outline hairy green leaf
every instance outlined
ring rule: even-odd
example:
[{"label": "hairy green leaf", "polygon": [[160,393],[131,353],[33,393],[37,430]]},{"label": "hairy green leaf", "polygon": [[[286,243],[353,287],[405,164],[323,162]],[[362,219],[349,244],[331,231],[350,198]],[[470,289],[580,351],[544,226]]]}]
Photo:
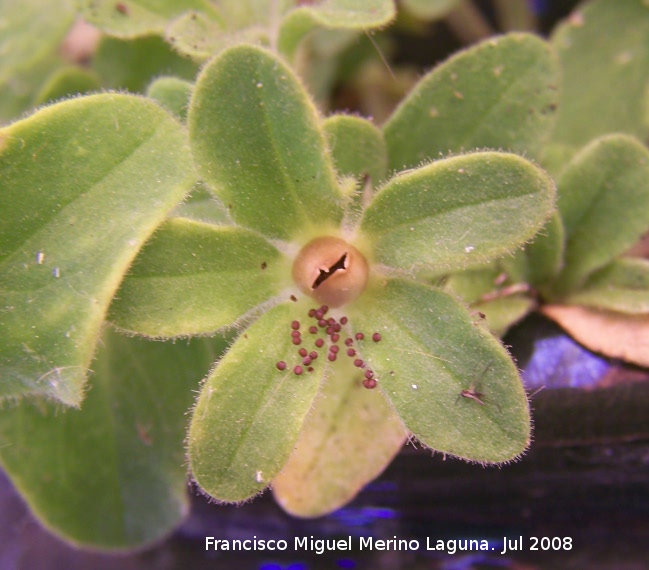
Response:
[{"label": "hairy green leaf", "polygon": [[34,101],[35,95],[42,87],[48,76],[64,64],[58,53],[60,44],[74,21],[74,12],[70,8],[68,0],[52,0],[44,10],[42,0],[1,0],[0,9],[0,126],[40,103]]},{"label": "hairy green leaf", "polygon": [[98,47],[93,62],[93,68],[99,75],[106,86],[116,89],[126,89],[132,92],[144,93],[153,79],[165,75],[172,75],[185,80],[193,80],[198,70],[198,66],[190,60],[180,56],[169,47],[160,36],[153,35],[130,40],[123,40],[111,37],[104,37]]},{"label": "hairy green leaf", "polygon": [[441,18],[456,7],[462,0],[401,0],[404,9],[420,19],[431,20]]},{"label": "hairy green leaf", "polygon": [[394,177],[382,187],[364,213],[361,229],[373,247],[375,261],[400,269],[432,268],[439,270],[456,270],[483,263],[513,251],[532,238],[551,214],[554,204],[554,184],[544,171],[516,155],[496,152],[480,152],[437,161],[425,166]]},{"label": "hairy green leaf", "polygon": [[34,105],[37,106],[53,102],[57,100],[76,95],[100,90],[100,80],[94,72],[75,66],[65,66],[53,72],[39,91],[34,100]]},{"label": "hairy green leaf", "polygon": [[364,30],[387,25],[395,16],[396,12],[393,0],[325,0],[317,3],[303,5],[291,11],[284,17],[279,31],[278,46],[280,51],[288,57],[293,56],[300,42],[308,32],[319,26],[335,29],[353,29]]},{"label": "hairy green leaf", "polygon": [[579,304],[630,314],[649,313],[649,261],[638,258],[623,258],[614,261],[602,269],[591,275],[585,284],[581,289],[567,297],[566,301],[571,304]]},{"label": "hairy green leaf", "polygon": [[0,397],[41,394],[77,407],[83,396],[83,387],[105,312],[125,272],[140,247],[175,204],[187,193],[194,180],[191,158],[184,132],[161,108],[146,100],[126,95],[104,94],[63,102],[43,110],[0,131],[0,325],[4,334],[0,350]]},{"label": "hairy green leaf", "polygon": [[493,38],[454,56],[423,78],[392,115],[384,127],[391,169],[397,170],[418,166],[423,162],[444,155],[485,147],[523,153],[530,158],[538,155],[553,126],[556,106],[559,68],[557,60],[547,43],[532,34],[513,33],[504,36]]},{"label": "hairy green leaf", "polygon": [[133,38],[141,36],[163,33],[170,20],[188,10],[197,10],[216,18],[217,16],[213,6],[208,0],[157,0],[153,2],[149,0],[125,0],[121,1],[109,0],[75,0],[76,7],[85,20],[111,35],[126,38]]},{"label": "hairy green leaf", "polygon": [[503,337],[508,330],[516,323],[521,320],[535,308],[535,301],[527,295],[521,294],[506,295],[508,296],[497,297],[490,300],[474,304],[471,308],[476,313],[483,313],[485,324],[493,334],[499,337]]},{"label": "hairy green leaf", "polygon": [[[291,339],[291,321],[308,311],[306,302],[280,304],[266,313],[240,336],[208,378],[203,386],[192,417],[188,439],[188,451],[192,474],[200,487],[216,499],[229,502],[243,501],[257,494],[269,485],[285,464],[295,445],[324,375],[324,357],[313,361],[313,372],[305,372],[300,376],[293,374],[293,356],[297,349]],[[281,360],[288,362],[288,368],[282,372],[277,369],[275,364]]]},{"label": "hairy green leaf", "polygon": [[555,289],[559,295],[578,288],[591,273],[604,266],[635,243],[649,226],[649,151],[638,141],[626,135],[612,135],[596,139],[579,152],[567,166],[557,180],[558,192],[558,206],[565,228],[566,246],[564,268]]},{"label": "hairy green leaf", "polygon": [[378,378],[378,384],[408,428],[423,444],[437,451],[483,463],[496,463],[508,461],[523,453],[530,441],[530,419],[527,398],[515,366],[503,346],[480,325],[473,322],[468,313],[447,294],[424,285],[402,280],[387,280],[365,294],[354,307],[350,317],[358,328],[365,331],[378,331],[383,337],[376,343],[367,334],[365,340],[359,342],[359,352]]},{"label": "hairy green leaf", "polygon": [[199,77],[192,99],[188,121],[192,146],[202,176],[228,208],[234,220],[271,238],[288,239],[315,231],[321,232],[323,227],[338,225],[342,216],[342,196],[337,186],[316,110],[301,85],[288,67],[268,51],[252,46],[239,46],[225,51],[208,64]]},{"label": "hairy green leaf", "polygon": [[1,5],[2,21],[0,27],[0,53],[2,57],[2,65],[0,65],[0,86],[10,83],[16,73],[24,72],[28,68],[37,67],[40,62],[48,59],[58,47],[74,20],[74,12],[70,9],[68,0],[51,0],[45,10],[40,0],[3,0]]},{"label": "hairy green leaf", "polygon": [[165,36],[168,42],[180,53],[188,56],[195,60],[203,61],[227,48],[240,43],[263,44],[268,44],[268,31],[260,26],[252,26],[241,29],[225,28],[223,23],[201,13],[191,11],[183,14],[176,19],[167,27]]},{"label": "hairy green leaf", "polygon": [[646,97],[649,78],[649,6],[644,0],[625,0],[621,2],[606,0],[595,0],[578,7],[566,21],[556,29],[551,41],[560,58],[563,71],[563,87],[553,142],[577,149],[595,137],[614,132],[623,132],[644,139],[649,135],[649,123],[646,116]]},{"label": "hairy green leaf", "polygon": [[225,206],[207,189],[203,183],[198,182],[190,194],[183,203],[179,205],[170,213],[170,217],[188,218],[195,221],[213,224],[218,226],[229,225],[233,224]]},{"label": "hairy green leaf", "polygon": [[536,235],[532,241],[521,250],[517,251],[513,258],[504,258],[501,263],[506,271],[513,279],[523,281],[535,287],[540,288],[552,283],[563,267],[565,242],[563,223],[558,212],[554,212],[543,228]]},{"label": "hairy green leaf", "polygon": [[187,115],[189,101],[193,87],[193,83],[174,77],[160,77],[153,81],[147,88],[147,95],[158,102],[169,111],[178,118],[184,121]]},{"label": "hairy green leaf", "polygon": [[0,462],[39,520],[50,530],[74,544],[103,549],[133,549],[160,539],[176,527],[188,511],[183,443],[187,410],[192,403],[193,389],[223,348],[226,341],[198,339],[188,343],[162,343],[124,337],[106,328],[95,359],[88,395],[81,410],[66,409],[49,402],[24,400],[15,407],[0,411]]},{"label": "hairy green leaf", "polygon": [[362,386],[363,372],[354,367],[351,360],[345,359],[328,377],[310,412],[294,450],[286,465],[272,483],[275,497],[281,506],[289,513],[304,517],[322,516],[348,503],[363,486],[378,476],[400,450],[407,437],[407,432],[400,419],[379,390],[367,390]]},{"label": "hairy green leaf", "polygon": [[327,118],[323,123],[323,127],[338,174],[344,176],[352,176],[361,181],[366,177],[370,178],[372,185],[376,185],[385,179],[387,171],[387,156],[385,142],[381,131],[368,120],[360,117],[348,115],[334,115]]},{"label": "hairy green leaf", "polygon": [[233,226],[221,227],[180,218],[172,218],[163,224],[141,251],[125,278],[110,308],[109,319],[123,329],[155,337],[184,336],[211,332],[231,325],[277,294],[290,276],[290,267],[278,250],[263,238],[247,230]]}]

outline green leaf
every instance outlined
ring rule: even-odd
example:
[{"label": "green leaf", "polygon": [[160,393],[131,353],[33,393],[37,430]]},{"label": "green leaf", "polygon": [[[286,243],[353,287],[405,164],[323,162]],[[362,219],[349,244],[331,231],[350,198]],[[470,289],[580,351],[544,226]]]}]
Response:
[{"label": "green leaf", "polygon": [[283,1],[279,4],[274,0],[238,0],[236,1],[220,2],[218,7],[220,16],[227,30],[238,30],[248,27],[265,26],[278,26],[277,17],[286,9],[287,5],[292,5],[294,0]]},{"label": "green leaf", "polygon": [[51,106],[0,131],[0,326],[4,334],[0,350],[0,397],[40,394],[77,407],[83,396],[83,386],[105,312],[127,268],[140,247],[175,204],[186,194],[195,178],[184,132],[160,107],[143,99],[125,95],[107,94],[76,99]]},{"label": "green leaf", "polygon": [[[423,444],[437,451],[483,463],[498,463],[508,461],[522,454],[530,443],[530,419],[527,398],[516,368],[507,352],[495,338],[478,324],[473,323],[468,313],[445,293],[426,286],[402,280],[388,280],[362,295],[350,316],[355,326],[365,331],[378,331],[383,338],[375,343],[366,333],[366,340],[359,342],[359,352],[378,377],[378,384],[408,428]],[[481,401],[461,394],[468,391]]]},{"label": "green leaf", "polygon": [[195,221],[213,224],[218,226],[227,225],[232,225],[232,221],[225,207],[217,198],[212,195],[202,182],[198,182],[195,186],[190,195],[186,197],[185,201],[179,205],[170,213],[170,217],[177,217],[190,219]]},{"label": "green leaf", "polygon": [[183,14],[176,19],[167,27],[165,35],[168,42],[180,53],[196,60],[203,61],[227,48],[240,43],[263,44],[269,44],[268,31],[259,26],[253,26],[238,30],[231,28],[224,28],[223,23],[201,13],[191,11]]},{"label": "green leaf", "polygon": [[363,486],[378,476],[400,450],[408,435],[400,419],[379,390],[367,390],[362,385],[363,373],[352,364],[351,360],[345,360],[329,375],[308,416],[295,448],[286,465],[272,483],[275,498],[284,509],[294,515],[305,517],[321,516],[349,503]]},{"label": "green leaf", "polygon": [[397,170],[418,166],[424,161],[444,155],[485,147],[523,153],[529,157],[537,157],[553,126],[557,101],[558,63],[547,43],[530,34],[513,33],[504,36],[493,38],[454,56],[424,77],[392,115],[384,127],[391,169]]},{"label": "green leaf", "polygon": [[66,66],[58,69],[52,73],[46,82],[41,88],[34,100],[34,105],[38,106],[53,102],[57,100],[79,94],[88,93],[94,91],[99,91],[101,86],[98,78],[95,73],[76,66]]},{"label": "green leaf", "polygon": [[385,142],[381,131],[368,120],[355,116],[338,114],[328,117],[323,123],[323,127],[338,175],[353,176],[361,183],[366,176],[370,178],[372,185],[376,185],[385,179],[387,172],[387,155]]},{"label": "green leaf", "polygon": [[316,4],[301,6],[291,11],[284,17],[279,31],[278,44],[279,51],[289,58],[293,56],[300,42],[308,32],[319,26],[335,29],[352,29],[365,30],[385,26],[395,17],[396,12],[394,2],[390,0],[325,0]]},{"label": "green leaf", "polygon": [[187,410],[192,403],[193,389],[223,348],[226,341],[195,340],[190,343],[156,343],[121,336],[107,328],[102,336],[87,397],[81,410],[67,409],[45,401],[22,401],[16,407],[0,410],[0,461],[36,516],[47,528],[73,544],[104,549],[133,549],[160,539],[174,529],[188,512],[183,443]]},{"label": "green leaf", "polygon": [[[291,321],[307,312],[305,300],[295,304],[291,302],[279,305],[267,312],[240,336],[205,382],[193,412],[188,439],[189,457],[193,476],[202,489],[218,500],[233,502],[246,500],[266,488],[285,464],[294,447],[322,380],[324,372],[324,358],[313,360],[314,371],[298,376],[293,373],[288,356],[296,350],[291,339]],[[289,361],[289,369],[280,372],[275,365],[280,360]]]},{"label": "green leaf", "polygon": [[462,0],[400,0],[404,9],[418,18],[428,20],[435,20],[443,17],[457,6]]},{"label": "green leaf", "polygon": [[220,227],[176,217],[164,223],[144,247],[123,281],[109,312],[109,319],[122,329],[154,337],[170,337],[208,333],[233,324],[278,294],[291,274],[291,269],[283,255],[262,237],[247,230],[233,226]]},{"label": "green leaf", "polygon": [[491,332],[498,337],[503,337],[508,330],[515,324],[521,320],[535,308],[535,301],[527,295],[519,294],[508,295],[508,296],[499,297],[481,303],[477,303],[471,307],[473,311],[481,313],[485,315],[485,323]]},{"label": "green leaf", "polygon": [[152,2],[148,0],[124,0],[120,2],[113,0],[75,0],[78,11],[85,20],[111,35],[126,38],[163,33],[170,20],[188,10],[198,10],[217,18],[216,13],[211,3],[206,0],[156,0]]},{"label": "green leaf", "polygon": [[65,66],[61,58],[53,54],[49,57],[44,58],[30,67],[17,71],[4,83],[0,82],[0,126],[5,125],[12,121],[16,120],[34,107],[34,98],[44,86],[49,76]]},{"label": "green leaf", "polygon": [[537,288],[546,286],[554,280],[563,267],[565,240],[563,224],[557,211],[552,216],[531,242],[526,245],[524,249],[518,251],[513,258],[503,259],[501,263],[512,278],[523,281]]},{"label": "green leaf", "polygon": [[647,87],[649,79],[649,6],[642,0],[626,0],[620,3],[607,0],[596,0],[579,7],[553,34],[551,42],[560,57],[564,80],[553,142],[579,148],[595,137],[613,132],[624,132],[644,140],[649,134],[649,123],[645,114]]},{"label": "green leaf", "polygon": [[469,304],[473,304],[480,300],[483,296],[496,290],[500,284],[501,276],[501,270],[494,264],[490,266],[477,268],[463,271],[444,276],[440,280],[440,286],[447,292],[456,297],[461,298],[464,303]]},{"label": "green leaf", "polygon": [[649,313],[649,261],[638,258],[623,258],[614,261],[591,276],[581,290],[568,296],[566,302],[570,304],[578,304],[632,314]]},{"label": "green leaf", "polygon": [[144,93],[151,81],[160,76],[167,75],[172,75],[182,79],[193,80],[198,70],[198,66],[190,60],[182,57],[176,53],[158,36],[148,36],[132,40],[124,40],[108,37],[103,38],[99,45],[93,61],[93,68],[99,75],[106,86],[116,89],[126,89],[135,93]]},{"label": "green leaf", "polygon": [[513,251],[532,238],[551,214],[554,203],[554,184],[547,174],[529,162],[515,155],[495,152],[481,152],[437,161],[421,168],[398,175],[381,188],[365,212],[360,228],[374,250],[374,261],[393,267],[408,270],[423,268],[442,270],[456,270],[483,263]]},{"label": "green leaf", "polygon": [[289,239],[311,233],[321,234],[324,227],[338,226],[342,215],[342,196],[337,186],[316,110],[290,69],[268,51],[252,46],[239,46],[227,50],[208,64],[199,77],[193,96],[188,119],[192,148],[202,176],[228,208],[234,220],[271,238]]},{"label": "green leaf", "polygon": [[564,223],[566,240],[565,266],[555,289],[559,295],[578,288],[591,273],[604,266],[635,243],[649,226],[649,153],[641,143],[626,135],[612,135],[597,139],[580,151],[563,171],[557,182],[558,188],[558,207]]},{"label": "green leaf", "polygon": [[514,264],[504,264],[500,262],[490,266],[472,270],[467,270],[442,277],[443,290],[469,305],[471,314],[476,321],[484,315],[484,323],[495,336],[503,336],[509,327],[530,312],[534,306],[534,301],[529,295],[529,286],[519,280],[519,276],[508,269]]},{"label": "green leaf", "polygon": [[70,9],[68,0],[51,0],[45,9],[41,0],[1,0],[0,5],[0,125],[13,119],[34,106],[34,96],[42,87],[44,81],[62,62],[57,52],[62,41],[74,21],[74,12]]},{"label": "green leaf", "polygon": [[188,109],[189,101],[193,87],[193,83],[174,77],[160,77],[152,82],[147,89],[147,96],[155,100],[178,118],[185,121]]},{"label": "green leaf", "polygon": [[44,61],[48,60],[56,50],[74,21],[74,12],[70,9],[68,0],[50,0],[45,10],[41,0],[2,0],[1,10],[2,14],[2,22],[0,28],[0,54],[2,54],[2,65],[0,65],[0,87],[10,83],[17,73],[22,73],[27,69],[37,67]]}]

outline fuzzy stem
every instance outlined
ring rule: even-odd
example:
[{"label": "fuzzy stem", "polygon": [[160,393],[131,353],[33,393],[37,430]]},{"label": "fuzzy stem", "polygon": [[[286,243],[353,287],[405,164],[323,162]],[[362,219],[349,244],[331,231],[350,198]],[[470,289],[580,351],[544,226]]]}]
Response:
[{"label": "fuzzy stem", "polygon": [[446,16],[446,22],[461,41],[466,44],[475,43],[495,34],[495,31],[477,7],[469,0],[464,0]]},{"label": "fuzzy stem", "polygon": [[537,29],[537,19],[531,9],[529,0],[494,0],[494,5],[496,12],[496,16],[500,29],[506,32],[511,31],[533,31]]}]

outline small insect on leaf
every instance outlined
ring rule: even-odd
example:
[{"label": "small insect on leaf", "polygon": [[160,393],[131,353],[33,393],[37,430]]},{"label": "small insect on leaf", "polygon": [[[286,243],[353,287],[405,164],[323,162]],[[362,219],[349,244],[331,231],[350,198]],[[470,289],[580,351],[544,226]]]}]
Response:
[{"label": "small insect on leaf", "polygon": [[[491,366],[492,362],[489,362],[483,371],[480,377],[476,382],[472,383],[468,389],[463,389],[457,397],[456,400],[456,405],[461,397],[472,400],[478,404],[484,406],[485,404],[485,396],[482,392],[478,391],[478,386],[482,381]],[[500,411],[500,407],[496,402],[496,405]]]}]

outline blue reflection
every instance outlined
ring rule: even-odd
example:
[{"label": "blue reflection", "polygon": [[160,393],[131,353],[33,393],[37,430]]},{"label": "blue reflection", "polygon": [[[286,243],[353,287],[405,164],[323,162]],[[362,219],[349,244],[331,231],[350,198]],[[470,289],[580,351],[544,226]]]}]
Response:
[{"label": "blue reflection", "polygon": [[493,567],[494,568],[508,568],[513,566],[510,559],[482,554],[477,554],[475,555],[470,555],[451,558],[443,562],[440,567],[443,570],[474,570],[478,567],[485,568]]},{"label": "blue reflection", "polygon": [[292,563],[287,566],[284,566],[280,564],[276,564],[275,562],[262,562],[259,566],[259,570],[308,570],[309,567],[301,562]]},{"label": "blue reflection", "polygon": [[533,13],[537,15],[542,15],[546,13],[549,9],[549,0],[527,0]]},{"label": "blue reflection", "polygon": [[340,509],[332,514],[332,518],[336,519],[343,524],[350,526],[367,526],[380,520],[389,520],[397,518],[397,512],[393,509],[389,508],[371,507],[362,507],[358,508],[350,507],[346,507]]},{"label": "blue reflection", "polygon": [[357,563],[352,560],[345,559],[341,559],[341,560],[336,561],[336,563],[339,568],[348,569],[352,569],[356,568],[356,564]]},{"label": "blue reflection", "polygon": [[610,366],[606,360],[590,352],[568,337],[563,335],[537,339],[534,343],[534,352],[522,373],[525,386],[529,391],[544,386],[548,388],[583,388],[594,387],[606,372]]},{"label": "blue reflection", "polygon": [[390,481],[386,481],[376,480],[366,485],[365,490],[375,492],[394,492],[398,491],[398,487],[397,483]]}]

